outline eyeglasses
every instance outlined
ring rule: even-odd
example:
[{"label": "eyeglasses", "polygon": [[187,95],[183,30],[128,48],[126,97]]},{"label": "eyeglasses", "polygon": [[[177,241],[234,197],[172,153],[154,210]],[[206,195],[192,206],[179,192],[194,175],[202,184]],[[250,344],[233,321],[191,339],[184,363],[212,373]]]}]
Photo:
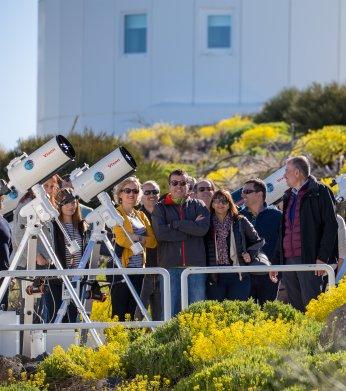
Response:
[{"label": "eyeglasses", "polygon": [[120,191],[127,194],[130,194],[132,192],[133,194],[137,194],[140,192],[138,191],[140,190],[136,189],[125,188]]},{"label": "eyeglasses", "polygon": [[225,205],[229,204],[229,201],[227,199],[223,198],[214,198],[212,202],[216,204],[221,204]]},{"label": "eyeglasses", "polygon": [[185,181],[181,181],[173,180],[170,182],[170,186],[171,185],[174,187],[178,185],[182,186],[186,186],[187,182]]},{"label": "eyeglasses", "polygon": [[258,191],[250,189],[243,189],[242,192],[242,194],[246,194],[257,193]]},{"label": "eyeglasses", "polygon": [[157,195],[159,194],[159,190],[155,189],[151,190],[147,190],[143,191],[143,194],[147,196],[151,194],[153,195]]},{"label": "eyeglasses", "polygon": [[209,187],[200,187],[196,190],[199,192],[209,191],[213,191],[213,188],[208,186]]}]

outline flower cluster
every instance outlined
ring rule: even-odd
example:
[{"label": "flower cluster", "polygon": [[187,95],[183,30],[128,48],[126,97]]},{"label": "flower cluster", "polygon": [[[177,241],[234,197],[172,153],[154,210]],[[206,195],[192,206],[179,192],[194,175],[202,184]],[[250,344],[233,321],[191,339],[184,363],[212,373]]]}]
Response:
[{"label": "flower cluster", "polygon": [[170,380],[162,377],[158,375],[150,378],[146,375],[137,375],[134,380],[124,382],[116,388],[119,391],[162,391],[170,389]]},{"label": "flower cluster", "polygon": [[338,286],[332,287],[325,292],[321,293],[317,298],[311,300],[307,307],[306,315],[311,318],[315,319],[319,321],[323,321],[327,318],[330,313],[342,305],[346,303],[346,276],[339,282]]}]

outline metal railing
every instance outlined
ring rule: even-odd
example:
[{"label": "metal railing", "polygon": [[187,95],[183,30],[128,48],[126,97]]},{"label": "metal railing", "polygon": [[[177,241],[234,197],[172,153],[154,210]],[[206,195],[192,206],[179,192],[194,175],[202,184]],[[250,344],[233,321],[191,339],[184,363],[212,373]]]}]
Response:
[{"label": "metal railing", "polygon": [[57,270],[53,269],[43,270],[26,270],[0,271],[0,278],[7,277],[58,277],[62,275],[71,276],[108,275],[123,275],[160,274],[163,278],[163,307],[164,321],[140,321],[114,322],[95,322],[87,323],[83,322],[77,323],[51,323],[29,324],[0,324],[0,331],[45,330],[97,329],[101,329],[114,326],[116,324],[121,324],[127,327],[155,327],[163,323],[171,318],[170,278],[168,271],[165,268],[133,268],[111,269],[107,268],[103,269],[71,269]]},{"label": "metal railing", "polygon": [[253,273],[258,272],[260,273],[274,271],[278,272],[309,271],[323,270],[327,272],[329,287],[334,286],[335,284],[335,272],[331,265],[323,264],[307,264],[303,265],[282,265],[260,266],[217,266],[195,267],[186,268],[181,275],[181,301],[182,311],[188,307],[188,276],[192,274],[201,274],[224,273]]}]

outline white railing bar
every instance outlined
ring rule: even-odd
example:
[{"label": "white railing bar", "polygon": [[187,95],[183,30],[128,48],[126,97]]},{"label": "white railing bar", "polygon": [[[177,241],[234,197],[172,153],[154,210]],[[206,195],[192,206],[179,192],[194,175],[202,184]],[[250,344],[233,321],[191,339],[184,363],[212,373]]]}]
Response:
[{"label": "white railing bar", "polygon": [[190,274],[201,274],[224,273],[249,273],[260,272],[260,273],[272,271],[282,272],[297,271],[308,271],[323,270],[327,272],[329,287],[335,286],[335,273],[333,267],[327,264],[304,264],[300,265],[282,265],[260,266],[216,266],[194,267],[185,268],[181,275],[181,301],[182,311],[188,307],[188,284],[187,279]]}]

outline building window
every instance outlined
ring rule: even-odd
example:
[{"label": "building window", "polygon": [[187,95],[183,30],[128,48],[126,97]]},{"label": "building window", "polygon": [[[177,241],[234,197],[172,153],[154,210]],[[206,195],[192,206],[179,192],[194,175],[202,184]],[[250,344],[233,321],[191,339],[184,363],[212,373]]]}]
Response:
[{"label": "building window", "polygon": [[227,49],[231,48],[231,15],[208,15],[208,49]]},{"label": "building window", "polygon": [[124,40],[124,54],[141,53],[146,53],[147,49],[147,14],[132,14],[130,15],[125,15],[125,21],[124,25],[125,29]]}]

